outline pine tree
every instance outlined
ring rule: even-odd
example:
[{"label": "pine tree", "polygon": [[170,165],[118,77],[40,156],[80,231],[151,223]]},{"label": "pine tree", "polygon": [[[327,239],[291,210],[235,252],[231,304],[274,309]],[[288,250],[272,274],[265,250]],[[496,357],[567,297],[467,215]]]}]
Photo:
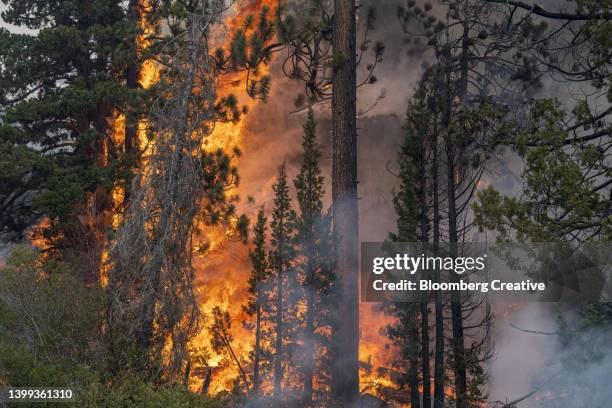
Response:
[{"label": "pine tree", "polygon": [[284,348],[287,330],[285,326],[285,312],[287,307],[285,297],[286,282],[288,282],[290,270],[294,256],[294,249],[292,243],[294,236],[295,213],[292,209],[285,164],[279,167],[277,180],[273,187],[274,197],[274,205],[271,224],[271,250],[269,256],[271,268],[273,272],[276,286],[275,297],[275,328],[274,373],[274,397],[280,398],[282,390]]},{"label": "pine tree", "polygon": [[[356,34],[357,30],[355,1],[335,0],[329,3],[318,1],[310,1],[306,9],[298,2],[294,12],[285,13],[290,7],[279,8],[278,32],[280,41],[289,48],[284,64],[286,75],[304,82],[306,97],[299,95],[295,104],[302,107],[305,101],[311,102],[332,99],[332,207],[336,257],[335,268],[337,283],[334,287],[339,300],[336,310],[335,324],[332,330],[333,346],[332,355],[336,357],[332,365],[332,392],[335,399],[344,404],[355,404],[359,396],[359,322],[358,299],[358,245],[357,164],[357,119],[356,100],[358,55],[362,56],[370,47],[371,42],[367,34],[374,27],[375,16],[374,7],[370,8],[364,22],[364,39],[357,50]],[[385,46],[376,41],[373,51],[373,57],[366,67],[366,76],[361,84],[375,83],[374,69],[382,59]]]},{"label": "pine tree", "polygon": [[125,111],[130,92],[123,82],[121,71],[127,64],[125,39],[138,30],[127,18],[121,1],[85,2],[72,0],[54,1],[43,0],[35,2],[9,1],[2,17],[5,22],[34,31],[22,34],[12,33],[5,29],[0,30],[0,58],[2,69],[0,76],[0,105],[3,115],[0,124],[0,147],[13,170],[3,174],[0,193],[2,226],[19,234],[37,218],[47,217],[50,225],[43,232],[49,246],[67,256],[70,250],[89,269],[87,279],[95,279],[98,270],[105,233],[106,218],[111,207],[110,188],[124,177],[125,171],[121,148],[113,138],[112,122],[116,113]]},{"label": "pine tree", "polygon": [[315,359],[318,354],[328,356],[325,344],[321,344],[325,339],[318,339],[317,330],[330,325],[330,311],[329,304],[331,300],[329,295],[334,279],[333,270],[333,236],[329,214],[323,213],[324,176],[322,176],[319,162],[321,154],[316,135],[316,121],[312,109],[309,109],[307,122],[303,125],[304,132],[302,141],[303,155],[302,166],[294,181],[300,212],[297,222],[297,241],[301,255],[300,260],[301,282],[305,292],[305,324],[303,337],[304,345],[303,378],[304,382],[303,399],[304,406],[311,406],[313,398],[313,381],[316,363]]},{"label": "pine tree", "polygon": [[249,254],[252,268],[252,272],[249,281],[249,296],[248,303],[245,309],[250,316],[255,315],[255,341],[253,353],[253,394],[258,395],[261,384],[260,364],[262,357],[262,329],[264,308],[264,304],[266,300],[266,292],[264,287],[269,276],[269,270],[268,259],[266,249],[266,225],[267,221],[263,207],[258,211],[257,222],[253,228],[254,236],[253,243],[255,247]]},{"label": "pine tree", "polygon": [[[407,111],[404,129],[405,135],[398,158],[399,174],[399,185],[393,196],[393,202],[397,217],[397,234],[390,234],[390,240],[394,242],[427,242],[429,226],[426,185],[428,181],[427,164],[429,147],[426,142],[430,135],[430,120],[426,106],[427,98],[426,90],[422,83],[410,103]],[[421,398],[419,390],[419,362],[422,361],[423,385],[429,389],[429,331],[427,301],[423,304],[411,303],[396,303],[385,304],[385,311],[397,318],[396,322],[386,328],[387,335],[400,349],[402,357],[407,363],[405,379],[400,379],[400,387],[409,386],[411,398],[411,407],[421,407]],[[423,398],[423,406],[429,408],[429,397]],[[424,390],[424,397],[429,395],[429,390]],[[420,359],[418,351],[423,351]]]}]

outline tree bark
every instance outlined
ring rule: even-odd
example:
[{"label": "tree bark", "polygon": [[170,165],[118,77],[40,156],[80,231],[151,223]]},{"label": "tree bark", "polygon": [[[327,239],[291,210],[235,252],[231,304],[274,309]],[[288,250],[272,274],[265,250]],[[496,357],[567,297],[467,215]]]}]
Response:
[{"label": "tree bark", "polygon": [[[308,407],[312,405],[313,384],[314,362],[315,345],[314,336],[314,288],[308,288],[306,296],[306,333],[305,344],[306,348],[305,352],[304,373],[304,397],[303,404]],[[312,265],[308,265],[308,281],[313,283],[313,269]]]},{"label": "tree bark", "polygon": [[[274,397],[279,398],[282,391],[282,345],[283,323],[283,264],[284,260],[281,255],[279,262],[277,281],[277,290],[276,333],[274,368]],[[278,246],[281,247],[285,244],[281,242]]]},{"label": "tree bark", "polygon": [[253,391],[254,395],[258,395],[260,387],[260,375],[259,370],[261,350],[261,303],[261,289],[258,289],[258,296],[256,308],[256,318],[255,341],[254,359],[253,380]]},{"label": "tree bark", "polygon": [[419,373],[419,345],[418,312],[418,308],[417,304],[412,304],[408,306],[411,309],[409,326],[410,340],[411,344],[409,346],[410,360],[410,366],[408,371],[410,387],[411,403],[411,408],[420,408]]},{"label": "tree bark", "polygon": [[423,408],[431,408],[431,388],[430,371],[429,344],[430,340],[429,335],[429,312],[428,303],[422,302],[420,306],[421,310],[421,345],[423,389]]},{"label": "tree bark", "polygon": [[337,237],[336,258],[337,289],[340,299],[337,316],[337,322],[333,331],[334,352],[333,383],[332,390],[335,397],[347,406],[355,404],[359,393],[359,364],[358,360],[359,338],[358,283],[358,244],[357,167],[356,130],[356,45],[355,4],[354,0],[334,0],[333,36],[332,41],[333,54],[332,95],[333,150],[332,165],[332,192],[334,231]]},{"label": "tree bark", "polygon": [[[429,353],[429,317],[428,298],[420,303],[421,325],[421,367],[423,383],[423,408],[431,408],[430,362]],[[421,222],[420,220],[421,235],[420,239],[425,246],[429,240],[429,224],[427,198],[427,185],[426,181],[427,177],[426,165],[427,157],[424,138],[421,142],[421,158],[419,167],[420,189],[419,193]]]},{"label": "tree bark", "polygon": [[[444,326],[443,305],[441,297],[438,291],[434,291],[435,313],[435,334],[434,379],[434,408],[443,408],[445,399],[444,380]],[[433,233],[434,255],[437,256],[439,251],[440,237],[439,181],[438,176],[438,121],[437,114],[434,118],[433,147],[432,175],[433,183]],[[440,282],[440,271],[434,271],[435,277],[435,281]]]},{"label": "tree bark", "polygon": [[[467,408],[468,404],[466,363],[465,358],[464,333],[461,299],[459,291],[452,291],[451,296],[451,315],[453,339],[453,354],[455,369],[455,389],[457,408]],[[458,240],[456,202],[455,192],[456,188],[455,175],[456,168],[455,163],[454,140],[450,140],[447,150],[448,158],[448,195],[449,217],[449,240],[452,258],[457,255],[457,246]],[[467,106],[467,93],[469,69],[469,23],[468,19],[469,5],[469,0],[464,0],[462,41],[461,50],[459,96],[462,109]],[[459,281],[459,275],[452,273],[452,281]]]},{"label": "tree bark", "polygon": [[[464,355],[465,353],[464,346],[463,323],[461,301],[461,297],[459,291],[451,291],[451,313],[452,331],[453,339],[452,344],[454,364],[455,382],[455,391],[457,404],[456,408],[467,408],[467,384],[465,360]],[[454,148],[453,143],[451,140],[447,147],[447,153],[448,161],[447,166],[448,188],[448,207],[449,237],[450,257],[457,257],[457,245],[458,241],[457,226],[456,201],[455,194],[456,187],[454,177],[455,168],[454,161]],[[451,282],[458,282],[460,277],[455,273],[451,273]]]}]

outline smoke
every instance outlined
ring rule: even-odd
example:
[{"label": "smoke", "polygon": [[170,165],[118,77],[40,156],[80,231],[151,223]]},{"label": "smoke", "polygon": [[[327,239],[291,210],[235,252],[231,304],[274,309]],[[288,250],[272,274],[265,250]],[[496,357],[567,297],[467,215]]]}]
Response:
[{"label": "smoke", "polygon": [[610,339],[612,334],[609,328],[589,328],[579,333],[564,347],[560,349],[555,364],[545,370],[541,375],[540,382],[544,382],[543,392],[536,397],[542,407],[564,406],[572,408],[602,407],[609,405],[612,398],[612,390],[610,386],[610,372],[612,372],[612,346]]},{"label": "smoke", "polygon": [[[495,309],[495,328],[493,335],[495,346],[495,357],[489,362],[488,373],[490,377],[489,388],[489,400],[494,401],[513,401],[533,391],[533,385],[539,381],[544,370],[554,364],[559,346],[557,336],[550,336],[527,333],[510,326],[510,323],[525,329],[549,332],[555,332],[557,328],[554,321],[550,305],[543,303],[530,303],[517,305],[498,305]],[[531,408],[535,405],[527,405],[532,401],[528,401],[520,407]]]},{"label": "smoke", "polygon": [[[612,345],[609,341],[611,333],[609,329],[595,327],[587,329],[579,329],[581,319],[572,308],[560,308],[557,304],[543,303],[532,303],[530,304],[498,306],[495,324],[496,356],[489,362],[488,371],[490,376],[489,395],[491,401],[511,402],[529,396],[517,405],[522,408],[564,407],[571,408],[606,406],[612,397],[612,390],[609,386],[609,374],[612,369]],[[561,334],[559,320],[561,315],[571,328]]]}]

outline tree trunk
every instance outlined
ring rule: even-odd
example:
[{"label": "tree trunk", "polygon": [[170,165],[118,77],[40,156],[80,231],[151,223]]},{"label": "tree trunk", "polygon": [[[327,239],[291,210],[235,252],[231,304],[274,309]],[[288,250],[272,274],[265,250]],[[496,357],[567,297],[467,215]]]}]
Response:
[{"label": "tree trunk", "polygon": [[254,395],[258,396],[260,385],[260,375],[259,371],[261,348],[261,298],[260,289],[258,289],[258,295],[256,310],[256,318],[255,341],[254,359],[253,378],[253,391]]},{"label": "tree trunk", "polygon": [[334,0],[333,36],[332,41],[333,54],[332,97],[333,144],[332,171],[332,192],[334,231],[337,237],[336,255],[337,288],[340,299],[336,323],[333,333],[334,352],[333,383],[333,395],[348,407],[357,401],[359,390],[359,364],[358,360],[359,338],[358,283],[358,256],[359,252],[358,227],[356,125],[356,45],[355,4],[354,0]]},{"label": "tree trunk", "polygon": [[[428,298],[420,303],[421,325],[421,366],[423,382],[423,408],[431,408],[430,362],[429,355],[429,319]],[[421,141],[421,157],[419,169],[420,177],[420,189],[419,193],[421,221],[420,220],[421,235],[420,240],[425,245],[429,240],[429,224],[427,198],[427,187],[426,180],[427,176],[426,165],[427,156],[425,146],[425,140]],[[429,278],[428,274],[426,277]]]},{"label": "tree trunk", "polygon": [[[153,254],[144,267],[144,277],[146,281],[143,288],[142,301],[142,320],[137,323],[136,340],[139,350],[145,353],[149,353],[153,344],[155,316],[155,312],[160,284],[162,270],[165,258],[169,256],[168,246],[172,245],[166,233],[176,221],[175,208],[167,202],[159,217],[159,221],[154,227],[152,242]],[[171,136],[176,144],[174,161],[166,168],[163,176],[166,180],[167,189],[172,192],[172,198],[181,194],[179,176],[184,161],[188,159],[185,147],[188,142],[188,102],[193,90],[194,84],[201,48],[196,42],[203,34],[203,29],[199,27],[193,30],[192,43],[184,79],[178,88],[174,110],[177,116],[173,122],[175,126]]]},{"label": "tree trunk", "polygon": [[[303,405],[308,407],[312,405],[313,384],[314,362],[315,347],[314,334],[314,287],[307,288],[306,303],[306,323],[305,344],[304,379],[304,396]],[[308,281],[313,283],[313,275],[312,266],[309,265]]]},{"label": "tree trunk", "polygon": [[[455,389],[457,404],[457,408],[467,408],[468,404],[466,363],[465,356],[464,335],[461,297],[459,291],[453,291],[451,295],[451,312],[453,339],[453,351],[455,363]],[[451,246],[451,256],[456,256],[458,239],[457,226],[456,201],[455,195],[456,185],[454,178],[456,167],[454,161],[454,140],[451,139],[448,150],[448,194],[449,216],[449,239]],[[462,42],[462,51],[460,65],[461,75],[460,79],[459,94],[462,110],[467,104],[467,94],[469,67],[469,27],[468,16],[469,0],[464,0],[464,8]],[[452,274],[454,281],[459,281],[458,274]]]},{"label": "tree trunk", "polygon": [[409,362],[410,360],[410,366],[408,371],[410,387],[411,403],[411,408],[420,408],[419,376],[419,348],[418,311],[417,304],[411,304],[408,306],[411,310],[410,316],[411,320],[409,323],[410,341],[411,342],[409,351],[410,355]]},{"label": "tree trunk", "polygon": [[[457,403],[457,408],[467,408],[467,385],[464,349],[463,322],[460,291],[451,291],[451,313],[452,331],[453,339],[452,344],[454,364],[455,384],[455,391]],[[449,241],[450,257],[457,257],[457,248],[458,238],[455,189],[456,191],[455,176],[454,151],[453,141],[452,140],[447,143],[447,171],[448,185],[447,183],[448,203]],[[451,282],[459,282],[459,276],[455,273],[451,273]]]},{"label": "tree trunk", "polygon": [[429,310],[427,302],[423,302],[420,306],[421,318],[421,345],[423,388],[423,408],[431,408],[431,393],[430,370],[429,345]]},{"label": "tree trunk", "polygon": [[[283,260],[281,255],[280,265],[278,266],[277,287],[276,336],[274,367],[274,395],[277,399],[280,397],[282,390],[281,386],[282,376],[282,340],[283,328],[282,330],[283,322],[283,266],[282,264]],[[282,248],[283,243],[282,242],[278,245]]]},{"label": "tree trunk", "polygon": [[[441,297],[438,291],[434,291],[435,313],[435,334],[434,379],[434,408],[443,408],[445,399],[444,380],[444,326],[443,305]],[[437,256],[439,252],[440,236],[439,191],[438,168],[438,125],[437,114],[434,118],[432,173],[433,185],[433,234],[434,256]],[[434,271],[435,277],[435,281],[440,282],[440,271]]]}]

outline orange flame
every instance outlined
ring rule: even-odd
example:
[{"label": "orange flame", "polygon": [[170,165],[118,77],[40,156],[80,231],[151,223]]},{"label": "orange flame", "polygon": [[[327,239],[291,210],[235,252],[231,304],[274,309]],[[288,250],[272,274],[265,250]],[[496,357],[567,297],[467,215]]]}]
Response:
[{"label": "orange flame", "polygon": [[[243,310],[248,295],[247,284],[250,273],[250,265],[248,259],[248,249],[240,243],[231,242],[227,229],[219,227],[207,227],[200,241],[196,243],[196,256],[194,260],[196,271],[196,284],[200,291],[200,307],[205,316],[211,316],[213,307],[218,306],[231,314],[233,322],[232,331],[234,339],[232,346],[237,356],[243,363],[247,361],[253,345],[254,335],[242,323],[251,319]],[[212,150],[220,148],[227,152],[242,146],[244,135],[250,131],[245,127],[246,119],[242,116],[238,122],[217,122],[213,131],[206,141],[206,148]],[[209,392],[214,393],[232,388],[234,379],[238,376],[237,367],[232,363],[222,361],[222,356],[212,355],[208,363],[208,367],[215,367]],[[275,0],[250,0],[234,7],[224,24],[231,33],[245,25],[247,16],[257,14],[265,5],[273,9]],[[219,98],[233,93],[250,110],[257,102],[247,95],[245,84],[245,74],[240,72],[225,75],[217,90]],[[209,334],[206,328],[191,342],[195,348],[208,346]],[[193,378],[192,388],[197,389],[201,386],[202,378]],[[267,74],[269,67],[263,66],[258,71],[259,76]],[[223,48],[228,52],[229,44],[222,44]],[[240,194],[239,188],[234,192]]]}]

